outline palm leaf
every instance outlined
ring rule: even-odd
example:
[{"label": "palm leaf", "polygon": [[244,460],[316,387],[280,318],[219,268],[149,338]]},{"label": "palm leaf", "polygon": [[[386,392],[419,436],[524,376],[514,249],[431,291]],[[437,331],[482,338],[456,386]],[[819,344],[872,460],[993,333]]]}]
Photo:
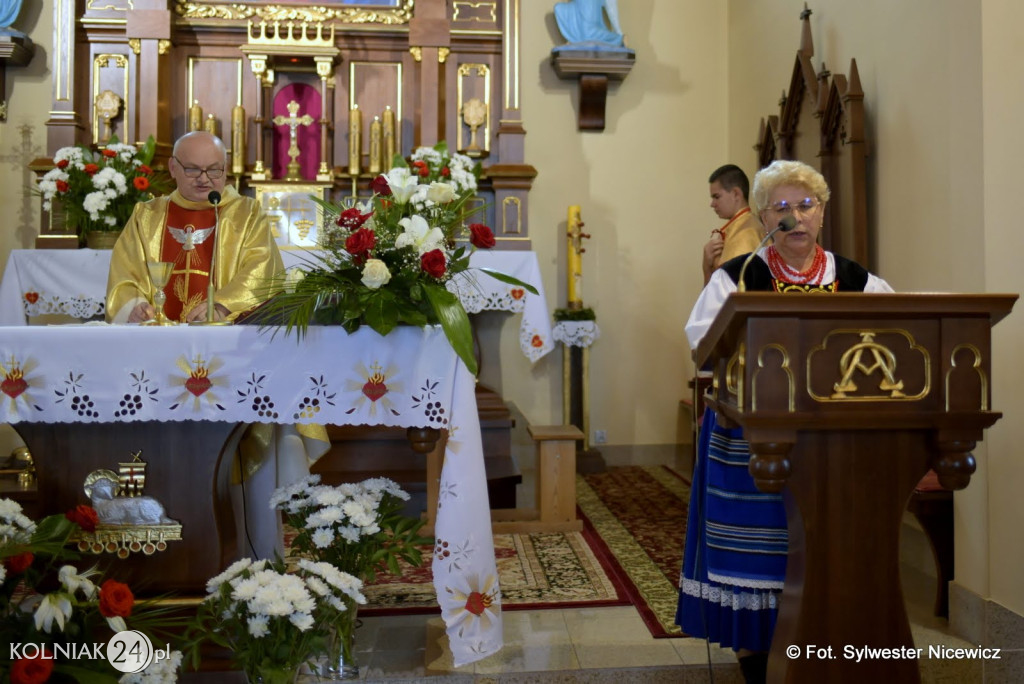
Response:
[{"label": "palm leaf", "polygon": [[465,364],[467,368],[474,376],[478,371],[477,363],[473,353],[473,345],[471,325],[465,310],[457,297],[440,285],[424,283],[423,288],[427,298],[452,347]]},{"label": "palm leaf", "polygon": [[484,267],[475,267],[475,270],[481,271],[502,282],[515,286],[522,287],[532,294],[537,295],[539,294],[538,290],[533,286],[505,273]]}]

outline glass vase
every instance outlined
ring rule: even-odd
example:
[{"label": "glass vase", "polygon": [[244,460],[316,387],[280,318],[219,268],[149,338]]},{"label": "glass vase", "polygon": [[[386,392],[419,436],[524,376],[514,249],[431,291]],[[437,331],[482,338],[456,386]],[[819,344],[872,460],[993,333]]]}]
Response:
[{"label": "glass vase", "polygon": [[292,684],[296,678],[296,667],[256,667],[251,669],[246,670],[247,681],[251,684]]},{"label": "glass vase", "polygon": [[326,662],[322,666],[321,675],[322,679],[332,681],[359,679],[359,669],[354,657],[355,649],[355,631],[357,623],[357,604],[351,601],[346,601],[347,610],[341,613],[331,629],[328,641]]}]

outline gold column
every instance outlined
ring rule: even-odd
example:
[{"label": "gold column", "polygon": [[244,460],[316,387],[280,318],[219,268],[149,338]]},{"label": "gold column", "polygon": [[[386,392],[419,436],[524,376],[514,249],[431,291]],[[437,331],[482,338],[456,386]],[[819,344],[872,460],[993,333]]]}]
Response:
[{"label": "gold column", "polygon": [[241,104],[237,104],[232,110],[231,121],[232,119],[232,137],[231,141],[232,157],[231,171],[234,176],[241,176],[245,173],[246,153],[246,143],[245,139],[246,129],[245,111]]},{"label": "gold column", "polygon": [[386,106],[382,118],[383,148],[383,165],[386,170],[390,170],[393,164],[393,160],[396,153],[396,124],[395,111],[390,106]]},{"label": "gold column", "polygon": [[331,170],[332,162],[330,155],[332,148],[330,144],[331,136],[331,124],[332,118],[329,114],[328,108],[330,101],[327,94],[329,78],[333,69],[333,56],[328,59],[317,57],[315,59],[317,72],[321,79],[321,115],[319,120],[320,128],[320,161],[316,177],[316,181],[333,181],[333,175]]},{"label": "gold column", "polygon": [[207,117],[204,121],[203,126],[203,130],[204,130],[212,135],[217,136],[217,120],[212,113],[207,115]]},{"label": "gold column", "polygon": [[382,139],[382,125],[379,117],[375,115],[370,126],[369,171],[372,175],[381,173]]},{"label": "gold column", "polygon": [[353,177],[358,176],[361,170],[362,138],[362,114],[357,104],[350,109],[349,126],[349,174]]}]

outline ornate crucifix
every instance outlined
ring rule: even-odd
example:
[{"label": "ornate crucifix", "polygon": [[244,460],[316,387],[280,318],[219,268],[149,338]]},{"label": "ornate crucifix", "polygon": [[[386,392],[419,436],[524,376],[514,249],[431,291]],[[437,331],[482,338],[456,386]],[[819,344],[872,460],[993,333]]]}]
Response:
[{"label": "ornate crucifix", "polygon": [[300,150],[297,143],[297,130],[299,125],[308,126],[312,124],[314,120],[310,115],[297,116],[300,106],[297,101],[293,100],[286,105],[289,114],[288,118],[278,114],[273,120],[274,124],[279,126],[286,125],[290,128],[290,145],[288,151],[290,161],[287,166],[286,180],[302,180],[300,173],[300,166],[297,159],[300,154]]}]

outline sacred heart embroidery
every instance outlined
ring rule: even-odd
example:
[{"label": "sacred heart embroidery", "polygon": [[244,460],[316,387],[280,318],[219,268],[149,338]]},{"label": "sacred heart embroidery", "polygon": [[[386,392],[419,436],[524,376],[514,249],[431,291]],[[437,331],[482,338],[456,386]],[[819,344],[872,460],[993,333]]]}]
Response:
[{"label": "sacred heart embroidery", "polygon": [[12,399],[16,398],[20,395],[27,389],[28,385],[23,377],[6,377],[0,384],[0,391],[1,391]]},{"label": "sacred heart embroidery", "polygon": [[185,388],[196,397],[200,396],[208,390],[209,390],[212,384],[208,377],[189,377],[185,383]]},{"label": "sacred heart embroidery", "polygon": [[542,347],[544,343],[543,338],[539,335],[534,335],[531,341],[531,343],[534,348],[538,348]]},{"label": "sacred heart embroidery", "polygon": [[39,292],[29,291],[24,293],[24,299],[30,304],[34,304],[38,301],[39,297]]},{"label": "sacred heart embroidery", "polygon": [[402,391],[401,383],[393,380],[399,371],[393,367],[383,368],[375,361],[371,367],[360,364],[355,368],[355,372],[360,376],[360,380],[347,380],[345,386],[346,392],[359,392],[353,398],[351,407],[344,412],[349,416],[357,411],[369,400],[369,414],[375,417],[378,404],[384,410],[395,416],[401,415],[389,396]]},{"label": "sacred heart embroidery", "polygon": [[375,375],[370,378],[362,387],[362,393],[373,402],[375,402],[386,394],[388,390],[387,386],[382,381],[382,379]]},{"label": "sacred heart embroidery", "polygon": [[517,301],[521,299],[525,296],[525,290],[521,288],[514,288],[510,290],[511,297]]}]

